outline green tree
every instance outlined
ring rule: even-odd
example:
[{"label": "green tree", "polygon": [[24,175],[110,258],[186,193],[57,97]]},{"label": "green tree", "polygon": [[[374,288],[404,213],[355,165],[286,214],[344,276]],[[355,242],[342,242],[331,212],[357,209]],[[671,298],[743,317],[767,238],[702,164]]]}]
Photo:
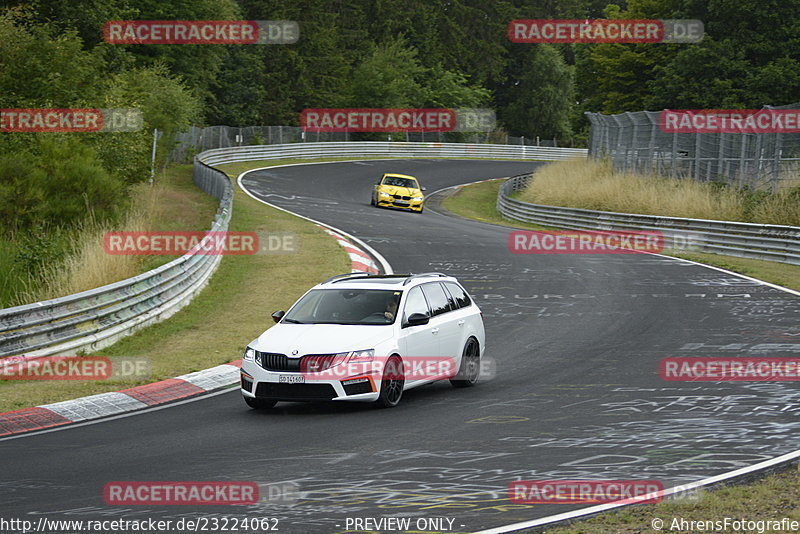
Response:
[{"label": "green tree", "polygon": [[262,107],[270,92],[263,82],[266,73],[263,58],[257,46],[230,46],[227,59],[220,73],[211,87],[213,97],[207,106],[205,114],[207,124],[236,126],[241,127],[261,124],[263,112]]},{"label": "green tree", "polygon": [[585,110],[612,113],[645,109],[682,108],[759,108],[766,104],[787,104],[800,99],[800,26],[796,23],[800,0],[629,0],[626,9],[608,9],[605,13],[615,18],[698,19],[704,22],[705,36],[701,42],[694,44],[609,44],[587,45],[579,60],[577,80],[580,105]]},{"label": "green tree", "polygon": [[503,92],[508,103],[500,109],[499,119],[513,134],[529,137],[555,138],[563,140],[571,137],[570,115],[574,101],[574,68],[566,64],[563,57],[556,48],[550,45],[532,45],[521,55],[519,64],[514,66],[514,83]]},{"label": "green tree", "polygon": [[[263,73],[255,82],[264,92],[263,99],[250,103],[257,110],[261,125],[298,125],[300,111],[306,108],[346,106],[352,64],[370,47],[364,29],[368,24],[363,18],[362,2],[341,0],[300,0],[293,2],[282,0],[241,0],[244,16],[249,19],[296,20],[300,27],[300,37],[297,43],[289,45],[260,45],[254,48],[262,64],[253,68]],[[231,80],[221,81],[218,94],[226,90]],[[223,106],[219,106],[219,117],[224,114]]]},{"label": "green tree", "polygon": [[4,107],[42,107],[49,106],[66,107],[92,103],[102,78],[97,74],[103,63],[95,56],[83,50],[81,41],[75,30],[69,30],[59,33],[52,26],[45,24],[31,24],[29,12],[13,10],[0,14],[0,98]]},{"label": "green tree", "polygon": [[491,96],[490,90],[476,84],[470,84],[466,76],[461,72],[446,70],[441,64],[425,70],[423,81],[422,100],[418,105],[426,107],[471,108],[483,106],[489,103]]},{"label": "green tree", "polygon": [[370,55],[353,69],[351,87],[352,95],[350,99],[354,107],[380,108],[397,108],[412,107],[422,100],[424,92],[418,80],[423,76],[424,68],[419,64],[417,49],[411,48],[403,37],[394,38],[374,47]]},{"label": "green tree", "polygon": [[105,88],[103,108],[131,108],[141,110],[144,121],[143,128],[137,132],[125,132],[92,134],[91,142],[108,168],[128,184],[145,180],[149,175],[153,129],[157,128],[162,135],[159,145],[159,153],[162,159],[174,145],[174,134],[186,130],[200,118],[202,105],[199,97],[178,78],[170,73],[163,64],[126,71],[109,77]]}]

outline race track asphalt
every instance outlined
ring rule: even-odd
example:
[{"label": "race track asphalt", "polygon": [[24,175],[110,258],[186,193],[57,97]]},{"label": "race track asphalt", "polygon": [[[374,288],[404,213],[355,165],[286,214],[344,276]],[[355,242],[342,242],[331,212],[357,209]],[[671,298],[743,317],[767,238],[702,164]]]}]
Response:
[{"label": "race track asphalt", "polygon": [[[454,532],[467,532],[563,512],[583,506],[578,504],[512,505],[507,496],[508,483],[520,479],[634,479],[659,481],[666,488],[752,464],[800,448],[800,396],[793,382],[748,383],[666,382],[658,376],[659,361],[667,357],[710,356],[798,356],[800,346],[800,298],[767,285],[667,257],[641,254],[512,254],[507,246],[510,229],[442,214],[430,206],[422,215],[370,207],[370,188],[383,171],[417,175],[429,192],[456,184],[523,173],[534,169],[539,163],[443,160],[398,160],[288,166],[249,173],[242,182],[257,198],[342,229],[360,238],[385,257],[396,272],[440,271],[458,277],[484,310],[488,356],[494,361],[495,376],[465,390],[440,382],[408,392],[397,409],[381,410],[364,405],[283,403],[269,413],[248,410],[237,390],[114,420],[0,441],[3,462],[1,518],[113,519],[210,517],[279,518],[279,532],[318,533],[345,532],[348,519],[390,517],[417,519],[451,518]],[[200,506],[107,506],[102,499],[104,483],[116,481],[208,480],[254,481],[261,484],[295,481],[304,495],[297,502],[228,507]],[[267,317],[273,310],[249,310]]]}]

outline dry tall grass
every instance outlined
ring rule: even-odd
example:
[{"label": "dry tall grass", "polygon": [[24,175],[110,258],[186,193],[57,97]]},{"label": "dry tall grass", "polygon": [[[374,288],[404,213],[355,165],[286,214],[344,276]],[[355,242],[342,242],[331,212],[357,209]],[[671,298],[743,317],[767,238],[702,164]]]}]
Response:
[{"label": "dry tall grass", "polygon": [[774,194],[767,196],[763,200],[753,207],[751,211],[753,220],[765,224],[774,224],[783,225],[800,226],[800,189],[791,190],[787,189],[783,189]]},{"label": "dry tall grass", "polygon": [[666,179],[640,175],[614,173],[609,162],[586,159],[552,163],[535,172],[533,184],[520,196],[522,200],[539,204],[565,206],[588,209],[680,217],[731,220],[744,220],[745,204],[741,196],[734,190],[716,188],[690,179]]},{"label": "dry tall grass", "polygon": [[[63,261],[47,270],[35,288],[28,288],[19,295],[22,302],[34,302],[64,296],[102,286],[140,274],[142,257],[135,255],[115,255],[107,254],[104,248],[104,236],[106,232],[118,229],[103,226],[90,219],[76,231],[71,239],[71,254]],[[138,184],[130,194],[133,201],[132,207],[118,227],[128,231],[151,231],[150,225],[158,205],[159,198],[163,193],[163,187],[159,185]]]}]

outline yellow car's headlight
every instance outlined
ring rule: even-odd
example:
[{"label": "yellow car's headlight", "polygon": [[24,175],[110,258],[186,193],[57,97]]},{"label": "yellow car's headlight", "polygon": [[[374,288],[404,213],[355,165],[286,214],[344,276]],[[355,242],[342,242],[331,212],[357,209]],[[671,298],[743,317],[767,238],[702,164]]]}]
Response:
[{"label": "yellow car's headlight", "polygon": [[391,195],[385,192],[381,191],[379,192],[380,196],[390,197]]}]

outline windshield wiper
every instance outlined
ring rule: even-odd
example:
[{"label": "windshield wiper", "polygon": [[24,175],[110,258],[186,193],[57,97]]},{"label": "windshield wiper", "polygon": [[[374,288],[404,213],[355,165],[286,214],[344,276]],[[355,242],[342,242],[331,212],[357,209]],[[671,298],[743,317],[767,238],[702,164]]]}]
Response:
[{"label": "windshield wiper", "polygon": [[282,322],[285,322],[295,324],[306,324],[304,322],[292,319],[284,318]]}]

